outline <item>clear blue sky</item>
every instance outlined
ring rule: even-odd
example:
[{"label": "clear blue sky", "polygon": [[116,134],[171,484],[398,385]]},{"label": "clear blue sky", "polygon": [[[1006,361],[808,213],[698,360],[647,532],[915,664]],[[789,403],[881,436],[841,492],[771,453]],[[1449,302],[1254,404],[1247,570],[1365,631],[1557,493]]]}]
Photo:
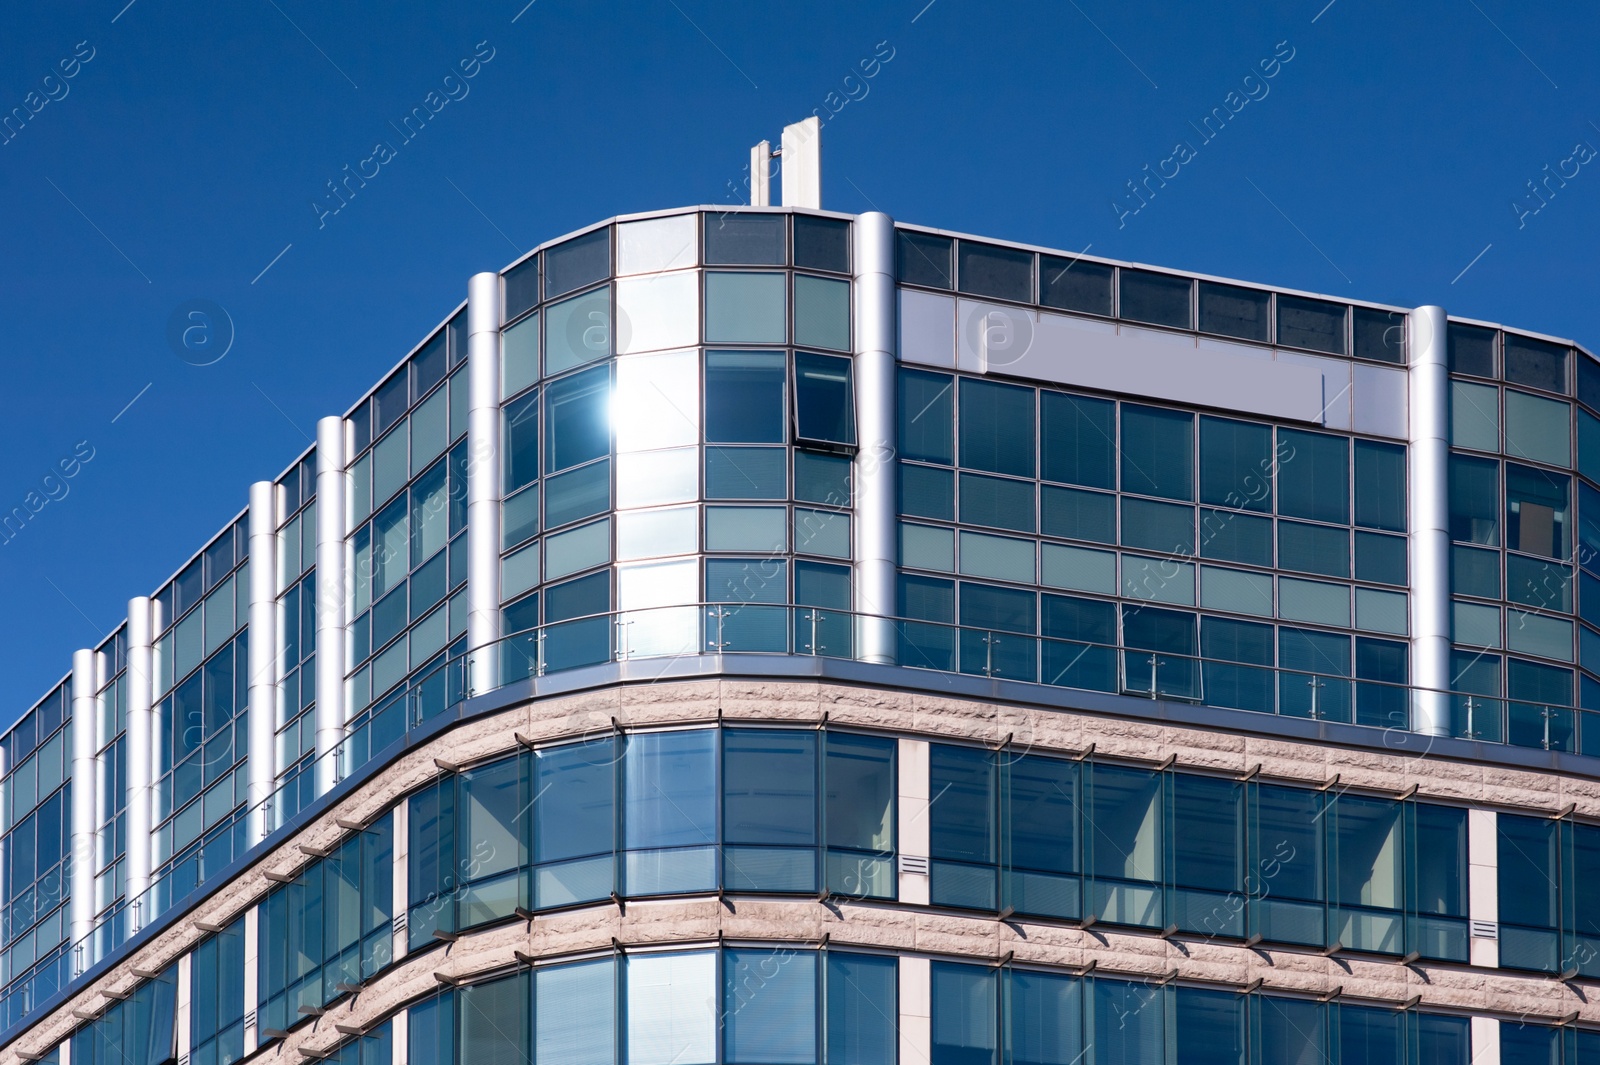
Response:
[{"label": "clear blue sky", "polygon": [[[466,279],[558,234],[617,213],[735,200],[750,144],[824,108],[823,206],[1152,263],[1479,317],[1599,344],[1593,251],[1600,222],[1600,160],[1573,157],[1580,141],[1600,148],[1599,11],[1578,3],[1532,6],[1504,0],[1310,0],[1129,5],[1100,0],[777,3],[647,0],[627,4],[494,0],[464,4],[287,0],[101,0],[12,6],[0,19],[0,114],[30,113],[0,132],[0,263],[0,511],[19,504],[84,440],[94,455],[0,554],[0,722],[9,722],[69,669],[72,649],[94,644],[245,503],[249,482],[274,476],[307,444],[318,416],[341,412],[465,296]],[[176,358],[165,337],[172,310],[194,298],[224,306],[237,327],[232,350],[212,366]],[[368,158],[381,140],[396,152],[340,212],[318,219],[326,182]],[[1113,205],[1145,165],[1178,175],[1121,225]],[[1537,212],[1519,217],[1511,204],[1564,159],[1569,181]],[[391,126],[433,94],[448,100],[409,143]],[[1236,115],[1207,143],[1195,127],[1232,93]],[[468,81],[445,81],[460,62],[493,50]]]}]

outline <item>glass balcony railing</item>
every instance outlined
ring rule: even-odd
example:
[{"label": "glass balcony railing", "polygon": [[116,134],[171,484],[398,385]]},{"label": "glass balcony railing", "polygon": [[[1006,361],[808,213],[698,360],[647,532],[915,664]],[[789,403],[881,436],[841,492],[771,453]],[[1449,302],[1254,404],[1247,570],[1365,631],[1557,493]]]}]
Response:
[{"label": "glass balcony railing", "polygon": [[[304,807],[305,774],[332,758],[337,781],[355,776],[390,745],[464,700],[528,680],[613,662],[746,654],[780,654],[866,660],[1058,689],[1071,689],[1407,732],[1426,719],[1443,723],[1439,733],[1473,741],[1600,756],[1600,711],[1438,690],[1351,676],[1337,669],[1322,673],[1138,647],[1058,639],[1035,634],[796,606],[711,603],[609,613],[552,622],[445,660],[382,696],[347,723],[343,745],[307,762],[260,804],[269,837]],[[88,937],[57,947],[0,988],[0,1031],[15,1024],[49,997],[187,897],[243,850],[235,839],[190,848],[163,869],[140,897],[120,901],[100,916]],[[1391,933],[1373,925],[1361,934],[1378,940]]]}]

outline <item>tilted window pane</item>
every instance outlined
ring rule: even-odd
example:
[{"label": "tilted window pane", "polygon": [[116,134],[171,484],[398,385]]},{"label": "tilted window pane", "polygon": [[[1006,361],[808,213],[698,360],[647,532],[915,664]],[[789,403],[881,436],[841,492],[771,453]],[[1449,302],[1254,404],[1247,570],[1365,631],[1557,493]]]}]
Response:
[{"label": "tilted window pane", "polygon": [[1034,390],[968,378],[961,381],[960,405],[961,465],[968,468],[1031,478],[1035,473]]},{"label": "tilted window pane", "polygon": [[1509,333],[1504,333],[1504,375],[1507,382],[1570,395],[1571,389],[1568,367],[1570,351],[1567,347]]},{"label": "tilted window pane", "polygon": [[1253,1059],[1256,1065],[1315,1065],[1332,1060],[1328,1050],[1329,1036],[1328,1009],[1314,1002],[1270,996],[1263,996],[1255,1000],[1255,1023],[1257,1027]]},{"label": "tilted window pane", "polygon": [[1115,487],[1115,404],[1111,401],[1049,391],[1041,393],[1041,447],[1042,479],[1092,487],[1110,489]]},{"label": "tilted window pane", "polygon": [[1451,322],[1448,326],[1448,358],[1450,372],[1488,378],[1496,378],[1495,363],[1496,335],[1494,330]]},{"label": "tilted window pane", "polygon": [[902,458],[918,460],[949,465],[954,461],[953,436],[953,417],[955,382],[952,376],[902,369],[898,375],[899,399],[899,447]]},{"label": "tilted window pane", "polygon": [[610,272],[611,256],[611,228],[606,226],[566,242],[543,252],[545,299],[551,299],[605,278]]},{"label": "tilted window pane", "polygon": [[1124,268],[1119,271],[1120,277],[1118,313],[1120,317],[1134,321],[1185,329],[1192,328],[1190,305],[1192,282],[1187,278]]},{"label": "tilted window pane", "polygon": [[1269,340],[1269,318],[1270,292],[1210,282],[1200,281],[1198,297],[1200,331],[1262,342]]},{"label": "tilted window pane", "polygon": [[1029,252],[962,240],[958,246],[959,288],[964,293],[1021,302],[1033,302],[1032,266],[1034,256]]},{"label": "tilted window pane", "polygon": [[794,355],[795,423],[797,441],[851,447],[856,443],[853,388],[853,368],[850,359],[800,352]]},{"label": "tilted window pane", "polygon": [[1405,316],[1403,312],[1391,312],[1359,307],[1353,309],[1354,355],[1358,358],[1401,365],[1406,362],[1405,337]]},{"label": "tilted window pane", "polygon": [[1346,354],[1345,319],[1347,309],[1345,305],[1279,294],[1277,298],[1278,344],[1341,355]]},{"label": "tilted window pane", "polygon": [[1570,549],[1570,524],[1569,507],[1571,477],[1507,462],[1506,467],[1506,547],[1550,558],[1564,558]]},{"label": "tilted window pane", "polygon": [[[1499,463],[1494,460],[1451,455],[1449,467],[1450,532],[1453,540],[1491,546],[1499,545],[1499,508],[1500,485]],[[1496,584],[1498,588],[1498,564],[1496,564]]]},{"label": "tilted window pane", "polygon": [[[1339,905],[1397,909],[1404,905],[1402,878],[1404,861],[1401,822],[1402,805],[1396,801],[1360,798],[1349,795],[1338,795],[1333,800],[1332,901]],[[1360,934],[1358,922],[1352,930],[1358,932],[1354,937],[1344,936],[1339,940],[1353,946],[1361,942],[1361,949],[1392,950],[1400,946],[1400,929],[1396,923],[1391,936],[1372,941]]]},{"label": "tilted window pane", "polygon": [[1122,408],[1121,447],[1121,475],[1123,491],[1183,500],[1193,499],[1193,449],[1194,415],[1178,411],[1124,404]]},{"label": "tilted window pane", "polygon": [[623,763],[625,804],[625,845],[630,849],[650,847],[709,846],[716,842],[716,733],[710,729],[684,732],[638,734],[627,737]]},{"label": "tilted window pane", "polygon": [[1450,441],[1453,446],[1494,453],[1500,451],[1500,391],[1496,386],[1451,380],[1451,426]]},{"label": "tilted window pane", "polygon": [[612,859],[614,823],[614,769],[618,742],[608,734],[579,743],[540,749],[534,753],[533,858],[541,867],[535,874],[535,903],[540,906],[558,905],[607,896],[613,889]]},{"label": "tilted window pane", "polygon": [[696,244],[698,235],[697,218],[692,213],[619,224],[617,234],[618,275],[633,275],[680,269],[697,264]]},{"label": "tilted window pane", "polygon": [[706,382],[705,423],[707,441],[722,443],[782,443],[785,439],[785,356],[781,353],[747,352],[709,352],[706,356]]},{"label": "tilted window pane", "polygon": [[531,392],[526,396],[506,406],[504,411],[505,427],[505,489],[508,493],[533,481],[539,475],[538,456],[539,435],[538,426],[538,392]]},{"label": "tilted window pane", "polygon": [[1272,512],[1272,429],[1265,425],[1203,416],[1200,420],[1200,501],[1238,509]]},{"label": "tilted window pane", "polygon": [[794,260],[797,267],[845,273],[850,271],[850,222],[795,214],[793,218],[794,238]]},{"label": "tilted window pane", "polygon": [[783,265],[786,260],[786,217],[781,214],[725,212],[705,217],[706,263],[713,265]]},{"label": "tilted window pane", "polygon": [[736,343],[781,344],[787,340],[786,301],[787,276],[780,273],[733,273],[708,271],[705,275],[705,339],[711,343]]},{"label": "tilted window pane", "polygon": [[1278,433],[1278,469],[1277,486],[1280,514],[1320,521],[1348,523],[1350,519],[1349,498],[1350,471],[1349,444],[1346,437],[1279,428]]},{"label": "tilted window pane", "polygon": [[818,1061],[817,1032],[817,954],[813,952],[750,950],[726,950],[723,955],[724,996],[722,1014],[724,1021],[724,1060],[732,1065],[813,1065]]},{"label": "tilted window pane", "polygon": [[1401,446],[1356,439],[1354,444],[1355,478],[1355,524],[1398,532],[1406,530],[1406,466],[1405,449]]},{"label": "tilted window pane", "polygon": [[897,230],[898,277],[902,283],[949,290],[952,286],[952,239],[931,234]]},{"label": "tilted window pane", "polygon": [[1110,317],[1112,310],[1112,288],[1113,268],[1108,265],[1073,259],[1065,259],[1042,255],[1040,259],[1040,302],[1043,306]]},{"label": "tilted window pane", "polygon": [[545,472],[557,472],[608,454],[610,447],[610,367],[599,367],[556,381],[545,389],[545,421],[546,425]]}]

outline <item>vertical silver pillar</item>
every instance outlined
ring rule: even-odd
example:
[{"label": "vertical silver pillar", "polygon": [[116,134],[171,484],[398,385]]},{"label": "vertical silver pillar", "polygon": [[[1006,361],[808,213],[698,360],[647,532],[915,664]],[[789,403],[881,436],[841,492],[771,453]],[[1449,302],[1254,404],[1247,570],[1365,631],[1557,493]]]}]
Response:
[{"label": "vertical silver pillar", "polygon": [[855,591],[857,610],[861,615],[860,656],[863,661],[894,664],[896,653],[894,622],[897,560],[896,407],[897,296],[895,278],[895,237],[893,220],[881,212],[861,214],[854,225],[855,370],[858,411],[859,449],[854,461],[855,503]]},{"label": "vertical silver pillar", "polygon": [[502,300],[499,274],[486,272],[474,275],[469,282],[468,427],[468,601],[469,691],[482,692],[498,687],[499,639],[501,635],[500,591],[501,492],[501,346]]},{"label": "vertical silver pillar", "polygon": [[265,803],[272,794],[277,772],[275,743],[280,647],[277,598],[278,574],[278,486],[269,480],[251,484],[248,517],[249,600],[248,611],[248,798],[247,843],[252,844],[266,837],[271,823]]},{"label": "vertical silver pillar", "polygon": [[347,572],[346,435],[344,418],[329,415],[317,421],[316,532],[316,666],[315,671],[316,795],[329,791],[339,779],[339,755],[346,718],[346,695],[345,676],[347,667],[346,618],[353,588],[352,575]]},{"label": "vertical silver pillar", "polygon": [[750,155],[750,172],[749,185],[751,206],[765,207],[770,205],[770,170],[771,150],[769,141],[764,140],[752,147]]},{"label": "vertical silver pillar", "polygon": [[[154,748],[153,705],[155,690],[155,661],[153,643],[155,624],[154,604],[148,596],[131,599],[128,606],[126,688],[126,748],[127,802],[125,816],[126,840],[126,896],[130,903],[139,898],[149,886],[152,863],[151,855]],[[139,916],[136,910],[133,915],[133,927],[139,925]]]},{"label": "vertical silver pillar", "polygon": [[96,850],[96,789],[97,785],[96,732],[98,720],[99,653],[82,648],[73,654],[71,682],[71,766],[72,788],[70,871],[70,943],[78,943],[90,933],[95,910],[93,890]]},{"label": "vertical silver pillar", "polygon": [[1430,735],[1448,735],[1450,721],[1449,690],[1451,633],[1448,465],[1449,453],[1449,384],[1447,318],[1443,308],[1425,305],[1409,314],[1409,421],[1408,464],[1411,658],[1412,682],[1418,689],[1413,699],[1412,729]]},{"label": "vertical silver pillar", "polygon": [[820,120],[816,115],[783,128],[781,139],[781,194],[783,206],[820,209]]}]

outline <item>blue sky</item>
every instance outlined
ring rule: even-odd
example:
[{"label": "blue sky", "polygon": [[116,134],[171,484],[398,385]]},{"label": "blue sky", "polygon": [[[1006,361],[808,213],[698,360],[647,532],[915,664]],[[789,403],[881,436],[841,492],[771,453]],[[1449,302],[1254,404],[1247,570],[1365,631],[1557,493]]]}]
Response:
[{"label": "blue sky", "polygon": [[[1405,305],[1425,304],[1600,345],[1591,261],[1600,212],[1600,75],[1591,59],[1600,13],[1588,5],[1525,6],[1506,0],[1306,0],[1129,6],[1103,0],[768,3],[655,0],[624,4],[497,0],[455,5],[390,2],[99,0],[14,7],[0,18],[0,114],[28,113],[1,130],[0,331],[0,511],[21,504],[62,461],[93,454],[0,552],[0,721],[11,721],[69,669],[72,649],[94,644],[245,504],[250,481],[274,476],[307,445],[317,417],[341,412],[465,296],[466,279],[556,235],[611,215],[687,204],[737,202],[749,145],[818,108],[823,114],[823,206],[1128,259]],[[197,298],[225,308],[236,334],[226,357],[203,367],[178,359],[166,338],[170,315]],[[381,140],[394,154],[336,214],[324,184],[371,157]],[[432,94],[437,113],[407,141],[395,126]],[[1126,195],[1148,167],[1174,175],[1141,204]],[[1539,201],[1528,192],[1548,167],[1572,176]],[[1202,120],[1217,107],[1232,117],[1207,140]]]}]

